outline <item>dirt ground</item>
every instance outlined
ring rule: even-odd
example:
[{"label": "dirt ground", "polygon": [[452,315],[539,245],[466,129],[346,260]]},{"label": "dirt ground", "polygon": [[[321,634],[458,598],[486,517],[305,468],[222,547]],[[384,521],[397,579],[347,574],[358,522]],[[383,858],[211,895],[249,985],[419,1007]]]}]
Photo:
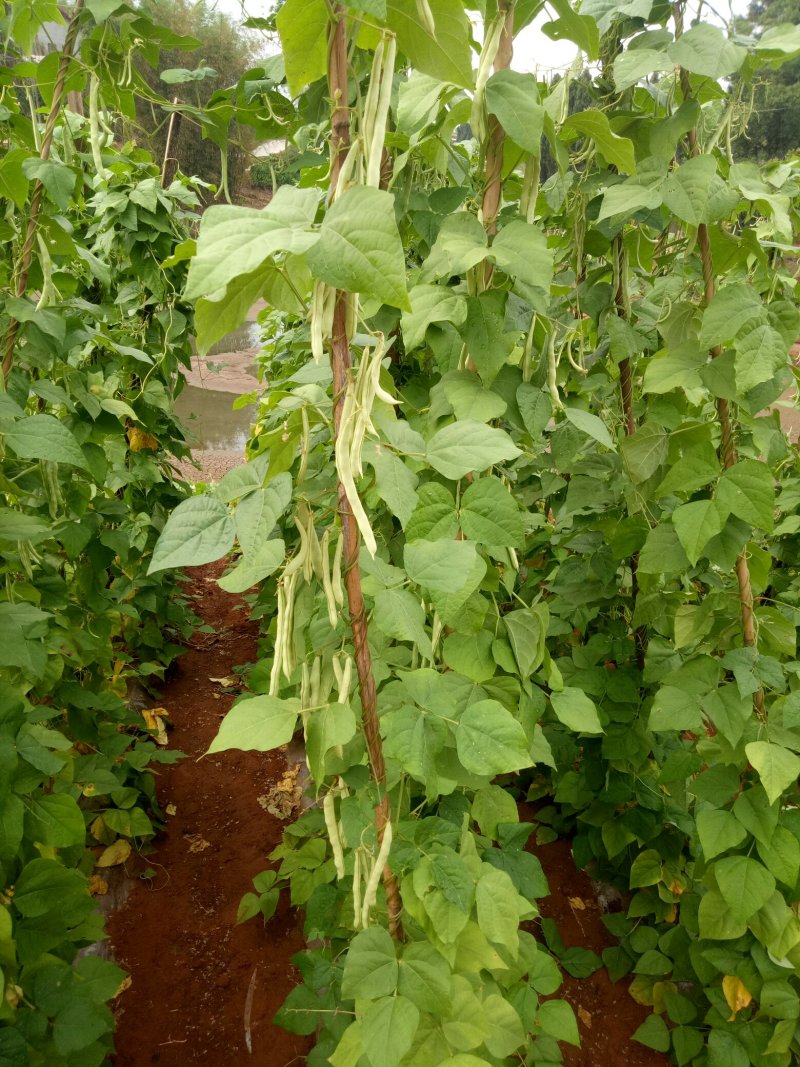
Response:
[{"label": "dirt ground", "polygon": [[[630,978],[613,984],[604,967],[587,978],[577,979],[565,973],[563,986],[554,996],[568,1000],[575,1011],[582,1043],[580,1048],[562,1044],[565,1067],[670,1067],[670,1058],[631,1040],[631,1036],[650,1014],[650,1009],[636,1002],[627,994]],[[578,947],[591,950],[600,955],[604,949],[617,943],[602,923],[602,912],[593,883],[585,873],[576,869],[567,840],[559,840],[547,845],[536,845],[531,849],[540,859],[550,887],[550,895],[538,901],[542,916],[554,920],[566,948]]]},{"label": "dirt ground", "polygon": [[[117,1000],[116,1067],[206,1065],[210,1067],[276,1067],[301,1062],[309,1046],[307,1039],[287,1033],[272,1024],[273,1016],[299,978],[290,957],[304,947],[300,918],[284,899],[266,931],[259,918],[236,927],[237,907],[253,876],[268,867],[266,855],[279,843],[285,823],[263,810],[258,801],[281,777],[286,767],[283,753],[225,753],[197,761],[210,743],[237,690],[211,680],[231,677],[232,667],[256,658],[257,623],[250,622],[240,598],[225,594],[214,581],[224,565],[215,564],[189,571],[196,612],[216,631],[212,634],[197,633],[159,701],[171,716],[170,745],[189,757],[161,771],[158,788],[161,806],[168,811],[166,832],[158,839],[154,853],[128,867],[136,882],[122,907],[110,918],[109,929],[114,958],[131,973],[131,985]],[[140,877],[147,868],[154,872],[150,878]],[[248,1030],[253,1054],[246,1049]]]}]

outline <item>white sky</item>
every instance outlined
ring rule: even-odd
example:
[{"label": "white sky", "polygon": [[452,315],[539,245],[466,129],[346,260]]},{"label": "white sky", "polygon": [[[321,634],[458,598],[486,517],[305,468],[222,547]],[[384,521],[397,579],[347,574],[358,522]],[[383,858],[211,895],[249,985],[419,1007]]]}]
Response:
[{"label": "white sky", "polygon": [[[533,22],[517,35],[514,41],[514,51],[513,68],[522,71],[533,71],[542,74],[568,70],[578,51],[578,47],[569,41],[554,41],[541,32],[541,26],[557,16],[542,12]],[[217,0],[212,6],[235,18],[264,17],[273,9],[272,0]],[[714,0],[711,8],[705,4],[703,8],[703,20],[723,24],[734,15],[745,15],[749,5],[748,0]],[[689,0],[687,7],[687,25],[698,9],[698,0]]]}]

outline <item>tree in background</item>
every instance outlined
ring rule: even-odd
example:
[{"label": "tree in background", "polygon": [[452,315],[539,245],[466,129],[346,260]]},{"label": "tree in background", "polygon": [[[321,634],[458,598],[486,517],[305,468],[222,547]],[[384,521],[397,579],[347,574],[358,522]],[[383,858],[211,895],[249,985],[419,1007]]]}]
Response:
[{"label": "tree in background", "polygon": [[[161,50],[156,69],[141,63],[141,73],[158,95],[175,97],[178,102],[200,109],[207,106],[214,92],[235,84],[258,59],[261,48],[261,39],[203,0],[144,0],[142,7],[153,22],[180,34],[195,38],[201,44],[193,53],[166,48]],[[176,169],[219,187],[222,180],[222,160],[220,150],[211,140],[205,139],[190,112],[175,116],[170,137],[170,113],[156,105],[138,102],[137,118],[148,139],[147,146],[159,160],[163,160],[169,135],[169,152],[166,168],[170,174]],[[245,171],[250,149],[249,131],[239,126],[232,130],[228,153],[228,189],[233,195]],[[164,72],[172,72],[163,79]]]},{"label": "tree in background", "polygon": [[[737,154],[761,159],[782,158],[800,148],[800,58],[784,63],[778,70],[764,70],[755,89],[752,116],[747,126],[746,134],[737,140]],[[787,23],[800,24],[800,0],[752,0],[746,18],[740,21],[740,29],[758,36],[769,27]]]}]

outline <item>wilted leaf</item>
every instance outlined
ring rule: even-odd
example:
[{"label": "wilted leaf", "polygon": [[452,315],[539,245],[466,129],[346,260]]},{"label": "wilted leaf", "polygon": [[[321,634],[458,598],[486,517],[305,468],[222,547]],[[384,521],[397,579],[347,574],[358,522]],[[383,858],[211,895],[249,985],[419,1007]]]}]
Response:
[{"label": "wilted leaf", "polygon": [[725,975],[722,980],[723,993],[732,1013],[728,1021],[731,1022],[735,1021],[736,1016],[739,1011],[747,1007],[752,1002],[752,995],[739,977]]},{"label": "wilted leaf", "polygon": [[125,862],[131,854],[131,846],[129,841],[122,838],[120,838],[105,849],[96,862],[96,867],[105,868],[118,865]]}]

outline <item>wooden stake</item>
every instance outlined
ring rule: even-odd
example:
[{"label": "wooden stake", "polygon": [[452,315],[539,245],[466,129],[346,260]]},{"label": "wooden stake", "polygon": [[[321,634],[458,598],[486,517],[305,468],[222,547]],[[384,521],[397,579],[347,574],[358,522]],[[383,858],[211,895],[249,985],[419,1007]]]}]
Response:
[{"label": "wooden stake", "polygon": [[[389,801],[386,792],[386,776],[379,725],[376,689],[368,640],[368,625],[362,590],[359,556],[361,537],[343,486],[339,481],[338,500],[343,542],[343,571],[359,686],[363,728],[373,780],[378,788],[380,799],[375,811],[378,840],[382,843],[385,827],[390,817]],[[332,106],[331,130],[332,142],[331,188],[335,188],[340,170],[350,142],[350,124],[348,96],[346,19],[344,5],[336,4],[329,42],[329,89]],[[347,293],[337,292],[330,355],[333,379],[334,429],[338,435],[347,384],[352,363],[347,332]],[[402,902],[396,877],[387,864],[384,868],[383,879],[386,893],[390,934],[397,940],[402,939]]]}]

